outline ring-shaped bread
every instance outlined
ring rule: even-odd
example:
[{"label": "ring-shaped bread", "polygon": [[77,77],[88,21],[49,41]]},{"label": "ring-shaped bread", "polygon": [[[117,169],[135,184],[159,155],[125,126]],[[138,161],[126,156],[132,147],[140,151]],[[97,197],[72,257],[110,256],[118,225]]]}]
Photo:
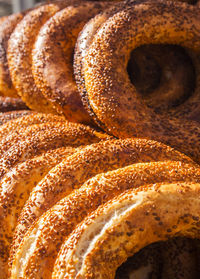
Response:
[{"label": "ring-shaped bread", "polygon": [[0,192],[0,210],[1,214],[0,223],[0,252],[0,278],[7,278],[8,266],[8,260],[13,234],[17,223],[17,219],[25,203],[28,198],[30,193],[37,183],[56,165],[69,155],[74,153],[77,149],[67,146],[48,151],[40,156],[37,156],[18,165],[13,168],[7,173],[1,181]]},{"label": "ring-shaped bread", "polygon": [[65,115],[67,119],[73,122],[89,123],[91,120],[88,113],[84,108],[79,95],[73,73],[73,62],[72,64],[74,48],[78,35],[86,22],[92,17],[110,5],[112,3],[100,2],[89,2],[85,1],[78,4],[75,3],[64,9],[56,14],[44,25],[39,33],[33,52],[33,72],[36,84],[46,98],[61,112]]},{"label": "ring-shaped bread", "polygon": [[[105,173],[100,174],[86,182],[81,188],[59,202],[41,217],[31,228],[24,237],[19,247],[14,256],[13,269],[14,279],[16,275],[36,274],[39,269],[44,278],[50,278],[49,273],[51,269],[49,266],[53,266],[58,250],[64,238],[69,235],[78,223],[82,221],[84,217],[95,210],[98,206],[115,197],[124,191],[131,188],[136,188],[142,185],[152,183],[166,182],[168,183],[190,181],[199,182],[199,169],[187,164],[178,162],[167,161],[163,162],[154,162],[137,164]],[[53,224],[50,230],[47,228],[49,223]],[[44,267],[46,262],[50,263],[47,268]],[[19,261],[24,263],[19,268]],[[45,253],[37,253],[40,251],[45,251]]]},{"label": "ring-shaped bread", "polygon": [[[166,180],[181,181],[189,179],[199,179],[199,169],[191,165],[187,157],[162,144],[156,142],[139,139],[128,139],[124,140],[111,140],[88,146],[82,150],[69,157],[58,165],[34,188],[19,217],[11,250],[11,263],[17,249],[24,238],[29,241],[33,233],[38,236],[32,239],[37,245],[35,244],[29,259],[27,255],[26,274],[31,274],[37,277],[50,278],[52,270],[53,263],[62,240],[74,227],[79,222],[90,212],[94,210],[100,204],[130,187],[137,187],[144,182],[158,182]],[[50,211],[38,220],[38,218],[50,208],[58,201],[65,196],[67,197],[57,205],[55,210]],[[24,235],[37,218],[39,225],[33,226],[27,237]],[[53,229],[49,231],[46,225],[51,219],[57,222],[50,221]],[[41,234],[34,232],[40,226]],[[136,164],[123,169],[119,169],[132,164]],[[84,186],[80,186],[90,178],[91,178]],[[79,189],[76,193],[72,193],[73,189]],[[43,253],[38,253],[38,251],[45,251],[45,258]],[[58,221],[56,215],[59,210],[59,219]],[[82,212],[78,218],[77,212]],[[46,269],[46,262],[49,263]],[[174,162],[168,161],[169,160],[174,160]],[[43,239],[49,240],[44,242]],[[120,187],[120,180],[122,183]]]},{"label": "ring-shaped bread", "polygon": [[15,97],[15,98],[19,97],[18,93],[13,85],[10,75],[10,70],[9,70],[7,54],[8,50],[8,42],[10,38],[10,37],[17,25],[22,19],[24,17],[24,13],[19,13],[8,16],[5,20],[4,20],[0,26],[0,94],[4,96]]},{"label": "ring-shaped bread", "polygon": [[32,50],[38,34],[41,28],[49,18],[50,18],[57,12],[68,5],[72,1],[56,1],[58,2],[50,3],[52,2],[40,6],[28,12],[25,16],[17,26],[11,36],[8,43],[8,62],[12,81],[18,93],[18,94],[29,107],[37,111],[47,113],[51,112],[55,114],[56,110],[52,105],[43,95],[40,91],[40,89],[36,86],[32,72]]},{"label": "ring-shaped bread", "polygon": [[166,240],[173,237],[181,236],[200,239],[199,228],[200,200],[199,201],[200,183],[182,183],[164,183],[145,186],[130,190],[115,198],[105,205],[100,207],[77,227],[63,245],[56,261],[52,278],[56,279],[63,278],[108,279],[115,278],[115,273],[118,267],[130,256],[134,254],[144,247],[154,242]]},{"label": "ring-shaped bread", "polygon": [[[194,90],[195,78],[195,71],[191,60],[188,54],[184,50],[177,46],[171,45],[148,45],[135,50],[128,64],[128,70],[131,75],[131,79],[136,86],[137,90],[141,93],[144,100],[147,104],[155,110],[161,112],[174,106],[182,103],[190,94]],[[116,3],[113,7],[98,15],[91,19],[83,28],[79,35],[76,43],[74,59],[74,72],[77,85],[82,98],[83,104],[95,119],[96,123],[98,120],[90,107],[87,97],[87,92],[84,81],[84,72],[83,68],[84,62],[84,57],[96,33],[103,23],[110,17],[124,8],[142,3],[148,2],[148,0],[131,0],[133,1]],[[200,60],[193,57],[193,60]]]},{"label": "ring-shaped bread", "polygon": [[[34,157],[40,155],[48,150],[58,148],[64,146],[68,146],[77,147],[81,145],[85,145],[97,142],[104,140],[109,138],[109,136],[103,133],[97,131],[87,126],[79,124],[67,122],[62,123],[58,122],[46,122],[48,123],[38,124],[32,125],[20,131],[20,138],[18,133],[14,131],[14,135],[19,137],[17,141],[10,145],[10,141],[1,144],[2,151],[5,150],[0,159],[0,178],[2,178],[5,174],[8,171],[16,165]],[[12,132],[11,135],[12,138]]]},{"label": "ring-shaped bread", "polygon": [[[132,51],[141,45],[150,44],[177,44],[193,51],[198,54],[200,50],[200,37],[199,12],[198,8],[184,3],[161,2],[154,3],[149,2],[132,6],[117,13],[106,21],[97,32],[84,58],[84,62],[83,67],[88,106],[100,125],[110,133],[118,137],[132,137],[134,136],[155,139],[168,144],[185,153],[199,162],[200,156],[199,142],[200,138],[200,126],[194,121],[186,121],[189,114],[199,106],[199,95],[197,91],[183,104],[178,107],[179,114],[177,116],[168,112],[160,114],[147,106],[142,100],[135,87],[131,82],[127,70],[128,62]],[[196,88],[199,88],[199,78],[196,81]]]}]

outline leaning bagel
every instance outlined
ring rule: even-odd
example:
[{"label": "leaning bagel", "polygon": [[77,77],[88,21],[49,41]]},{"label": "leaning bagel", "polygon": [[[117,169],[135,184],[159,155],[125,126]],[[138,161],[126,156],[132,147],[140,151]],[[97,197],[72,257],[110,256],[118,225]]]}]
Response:
[{"label": "leaning bagel", "polygon": [[8,42],[11,35],[17,25],[22,19],[24,15],[24,13],[16,13],[18,14],[14,14],[7,17],[0,26],[0,91],[1,95],[5,96],[14,97],[19,97],[15,88],[12,83],[12,81],[10,76],[10,72],[8,64],[7,56],[8,46]]},{"label": "leaning bagel", "polygon": [[144,247],[154,242],[166,240],[172,237],[182,236],[200,239],[199,226],[200,203],[199,199],[200,183],[162,183],[142,187],[130,190],[108,202],[106,205],[102,206],[80,224],[63,245],[56,262],[52,278],[56,279],[61,278],[107,278],[115,278],[115,273],[118,267],[130,256],[134,254]]},{"label": "leaning bagel", "polygon": [[46,21],[50,18],[57,12],[61,9],[68,5],[69,1],[58,1],[54,3],[49,3],[38,7],[29,12],[17,26],[10,38],[8,45],[8,62],[12,81],[18,93],[26,104],[32,109],[41,112],[51,112],[56,113],[56,111],[52,105],[42,94],[39,89],[35,84],[32,72],[32,50],[38,34],[40,29]]},{"label": "leaning bagel", "polygon": [[33,72],[36,84],[40,89],[43,94],[57,109],[65,115],[67,119],[73,122],[78,122],[87,123],[91,122],[91,119],[85,110],[82,104],[73,75],[73,68],[72,61],[74,48],[78,34],[89,19],[110,5],[112,3],[100,2],[81,2],[77,5],[73,4],[54,15],[43,27],[39,33],[33,52]]},{"label": "leaning bagel", "polygon": [[[199,94],[195,91],[193,96],[177,107],[177,115],[173,109],[160,114],[155,111],[146,104],[131,82],[126,69],[132,51],[138,47],[145,44],[176,44],[188,48],[198,54],[200,50],[199,38],[200,40],[199,12],[198,8],[182,3],[162,2],[154,3],[149,3],[134,5],[117,13],[106,21],[95,35],[93,40],[84,58],[84,64],[82,65],[84,73],[84,83],[86,91],[85,100],[87,99],[89,109],[91,113],[97,121],[99,125],[110,133],[118,137],[132,137],[134,136],[155,139],[168,144],[183,152],[187,152],[187,154],[197,161],[199,161],[200,155],[199,143],[200,137],[200,128],[198,123],[194,122],[188,121],[188,115],[196,111],[199,103]],[[199,89],[199,79],[197,76],[196,81],[196,88]],[[190,28],[194,24],[196,28]]]},{"label": "leaning bagel", "polygon": [[[40,216],[62,198],[66,196],[66,198],[55,206],[56,209],[37,220],[42,234],[35,233],[35,225],[32,233],[38,236],[34,239],[37,243],[31,251],[31,258],[30,263],[27,255],[26,273],[34,275],[37,278],[50,278],[55,257],[60,244],[62,240],[74,227],[79,222],[90,212],[95,209],[98,205],[124,189],[126,183],[122,186],[118,186],[120,178],[123,182],[123,170],[118,170],[104,174],[104,172],[117,169],[135,163],[132,168],[127,167],[127,180],[131,180],[126,184],[135,187],[144,181],[158,181],[166,179],[172,179],[181,180],[182,178],[187,179],[198,179],[199,175],[199,169],[190,165],[192,161],[188,161],[190,164],[182,162],[187,162],[188,158],[168,147],[156,142],[137,139],[130,139],[126,140],[115,140],[107,141],[89,146],[69,157],[54,168],[36,187],[31,194],[20,215],[16,229],[11,251],[11,262],[27,230],[33,223]],[[73,196],[68,196],[73,190],[74,189],[81,188]],[[50,220],[53,229],[49,232],[47,224]],[[80,187],[88,178],[92,179],[84,187]],[[37,253],[36,250],[45,251],[45,256],[41,253]],[[58,221],[56,215],[59,210],[59,219]],[[48,241],[44,243],[42,239],[47,239]],[[173,162],[166,161],[170,159],[175,161]],[[162,173],[161,178],[157,173]],[[46,262],[49,263],[45,269]],[[147,162],[145,163],[135,164],[141,162]],[[56,220],[55,224],[51,220]],[[161,161],[155,163],[152,161]],[[80,212],[79,216],[76,212]],[[69,206],[70,204],[75,206]]]}]

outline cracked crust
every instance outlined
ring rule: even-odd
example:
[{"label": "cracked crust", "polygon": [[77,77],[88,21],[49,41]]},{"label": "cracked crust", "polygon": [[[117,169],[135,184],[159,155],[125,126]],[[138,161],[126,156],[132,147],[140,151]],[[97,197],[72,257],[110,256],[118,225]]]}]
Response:
[{"label": "cracked crust", "polygon": [[144,247],[154,242],[159,241],[166,240],[172,237],[183,236],[200,239],[199,228],[200,200],[199,202],[200,183],[184,183],[165,183],[149,185],[130,190],[115,198],[106,204],[100,207],[80,224],[62,246],[55,264],[52,278],[56,279],[61,278],[87,278],[98,279],[102,278],[111,279],[115,278],[115,273],[118,267],[130,256],[134,254]]},{"label": "cracked crust", "polygon": [[[158,43],[175,44],[190,48],[199,54],[200,49],[199,14],[197,8],[183,3],[149,3],[134,5],[130,8],[124,9],[108,19],[101,27],[95,36],[84,59],[84,75],[88,101],[96,117],[102,124],[101,126],[106,127],[107,132],[118,137],[135,137],[133,136],[155,139],[168,144],[183,152],[185,152],[199,163],[200,153],[199,145],[200,135],[200,128],[197,122],[187,121],[188,114],[192,113],[197,110],[199,100],[197,92],[185,104],[181,106],[182,113],[176,116],[166,113],[166,117],[158,114],[144,104],[141,99],[135,88],[130,82],[126,69],[131,51],[142,44]],[[191,29],[192,24],[195,24],[195,28]]]},{"label": "cracked crust", "polygon": [[[70,157],[54,168],[37,186],[32,193],[23,210],[17,225],[11,253],[11,262],[19,245],[28,229],[37,218],[44,214],[37,222],[38,225],[32,227],[30,235],[37,234],[35,230],[41,224],[40,228],[41,232],[38,236],[37,245],[32,251],[30,258],[27,262],[26,271],[27,276],[38,278],[50,278],[54,261],[63,239],[87,214],[95,209],[99,205],[129,187],[137,187],[144,181],[154,181],[175,180],[192,179],[194,172],[197,180],[199,176],[199,169],[187,164],[181,163],[180,160],[188,160],[174,150],[159,143],[145,140],[135,139],[137,140],[130,139],[126,140],[117,140],[107,141],[89,146]],[[163,162],[138,164],[128,167],[127,170],[119,168],[140,162],[159,161],[165,161],[171,159],[179,162]],[[45,212],[59,200],[66,196],[65,198],[55,206],[56,210],[53,209],[46,213]],[[92,178],[76,192],[68,197],[73,190],[79,188],[88,178]],[[49,232],[47,224],[50,220],[51,225],[51,229]],[[100,173],[118,169],[116,171],[100,174]],[[123,171],[126,172],[122,178]],[[118,185],[122,182],[122,187]]]},{"label": "cracked crust", "polygon": [[54,104],[57,109],[65,115],[67,119],[73,122],[90,123],[91,119],[82,104],[73,75],[73,64],[72,64],[74,48],[78,34],[89,19],[107,7],[110,3],[92,2],[86,2],[77,4],[76,3],[59,12],[50,19],[42,28],[38,36],[33,52],[33,72],[36,84],[47,99]]}]

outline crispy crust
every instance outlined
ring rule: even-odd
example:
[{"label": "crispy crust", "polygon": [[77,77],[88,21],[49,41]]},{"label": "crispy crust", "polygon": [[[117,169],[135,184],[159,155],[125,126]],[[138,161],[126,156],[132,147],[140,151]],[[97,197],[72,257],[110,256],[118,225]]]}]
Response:
[{"label": "crispy crust", "polygon": [[[93,111],[98,119],[106,129],[110,133],[118,137],[132,137],[134,136],[155,139],[168,144],[183,152],[187,152],[187,154],[199,162],[200,154],[199,144],[200,136],[200,132],[198,123],[186,120],[191,111],[196,111],[199,104],[197,93],[180,107],[181,112],[177,117],[166,112],[166,116],[158,114],[144,104],[133,86],[130,82],[126,69],[129,57],[131,51],[142,44],[157,43],[175,43],[192,49],[197,52],[200,51],[199,24],[199,16],[198,9],[186,4],[168,2],[170,3],[147,3],[138,5],[134,5],[130,8],[125,9],[111,17],[102,26],[96,34],[84,59],[84,74],[88,100]],[[192,24],[195,24],[195,29],[191,29]],[[185,37],[189,31],[190,36]],[[181,27],[184,23],[184,29]],[[105,67],[104,60],[107,63]],[[153,16],[154,20],[150,20]]]},{"label": "crispy crust", "polygon": [[23,100],[30,108],[40,112],[50,112],[57,113],[52,105],[43,95],[35,84],[32,72],[32,50],[36,39],[40,29],[46,21],[61,9],[67,6],[68,2],[63,2],[59,1],[56,3],[50,3],[41,6],[29,12],[24,18],[18,25],[15,30],[12,34],[9,41],[8,48],[8,62],[12,81],[18,93],[22,98]]},{"label": "crispy crust", "polygon": [[79,32],[80,32],[84,25],[89,19],[109,5],[108,3],[83,2],[85,3],[71,5],[67,8],[59,12],[54,16],[44,25],[39,34],[33,52],[33,72],[36,84],[47,99],[54,104],[57,109],[65,115],[68,120],[75,122],[90,123],[91,119],[85,110],[82,104],[73,75],[73,69],[72,60],[75,43]]},{"label": "crispy crust", "polygon": [[37,113],[39,114],[34,113],[34,114],[24,116],[20,118],[13,120],[6,124],[0,127],[0,153],[2,156],[2,153],[8,150],[14,143],[18,142],[21,138],[21,134],[25,132],[27,128],[33,125],[47,123],[55,123],[57,122],[62,123],[66,123],[66,120],[62,117],[57,116],[50,114],[45,114]]},{"label": "crispy crust", "polygon": [[130,190],[112,200],[105,205],[100,207],[79,225],[63,245],[56,262],[52,278],[78,278],[76,279],[85,278],[99,278],[113,279],[117,268],[129,257],[147,245],[154,242],[168,239],[175,236],[183,236],[195,238],[199,238],[199,225],[200,203],[199,199],[200,187],[200,183],[163,183],[159,184],[150,185]]},{"label": "crispy crust", "polygon": [[10,247],[12,240],[13,233],[17,223],[17,219],[21,211],[21,210],[29,196],[29,195],[32,190],[37,184],[46,174],[52,168],[61,161],[69,155],[74,153],[76,149],[71,147],[64,147],[48,151],[44,154],[38,157],[28,160],[23,163],[18,165],[8,172],[5,176],[1,181],[0,194],[0,210],[1,214],[0,221],[0,278],[7,278],[8,264],[8,260]]},{"label": "crispy crust", "polygon": [[19,129],[20,128],[25,128],[31,125],[38,124],[40,124],[50,122],[66,122],[65,118],[64,117],[51,114],[37,113],[31,112],[31,115],[25,115],[19,119],[14,119],[8,123],[7,123],[1,127],[0,128],[0,139],[9,133],[13,132]]},{"label": "crispy crust", "polygon": [[13,97],[17,98],[18,96],[17,92],[12,83],[10,75],[10,71],[8,65],[7,57],[8,43],[10,37],[12,33],[17,25],[22,19],[24,15],[24,13],[17,13],[19,14],[14,14],[7,17],[7,18],[0,26],[0,89],[1,95]]},{"label": "crispy crust", "polygon": [[[51,209],[45,213],[27,233],[23,239],[14,257],[13,266],[13,273],[11,278],[19,278],[16,276],[27,276],[27,278],[31,278],[37,275],[41,275],[35,278],[50,278],[51,271],[50,267],[53,266],[59,249],[65,237],[69,235],[78,223],[82,221],[88,214],[92,212],[100,205],[117,196],[126,190],[132,188],[136,188],[145,184],[165,182],[171,183],[176,182],[193,181],[195,182],[200,181],[200,169],[187,164],[176,162],[167,161],[161,162],[142,163],[133,165],[95,176],[84,184],[81,188],[59,202]],[[19,260],[23,263],[20,268],[18,262]],[[48,228],[47,224],[51,224],[51,229]],[[41,274],[37,274],[40,270]]]},{"label": "crispy crust", "polygon": [[10,121],[11,120],[13,120],[24,116],[27,115],[33,114],[33,112],[29,110],[22,110],[18,111],[12,111],[4,113],[0,113],[0,125],[2,125]]},{"label": "crispy crust", "polygon": [[[107,135],[96,131],[86,126],[78,124],[72,123],[49,122],[49,123],[31,125],[31,126],[23,130],[25,131],[20,130],[20,138],[18,134],[18,140],[13,143],[10,147],[9,139],[6,145],[5,142],[2,146],[2,152],[5,148],[5,150],[1,157],[0,162],[0,177],[3,177],[3,175],[17,164],[42,154],[50,149],[58,148],[64,146],[68,146],[77,147],[81,145],[85,145],[100,141],[101,140],[109,138]],[[17,139],[17,132],[14,133]]]},{"label": "crispy crust", "polygon": [[[184,157],[172,149],[156,142],[137,139],[138,140],[129,139],[127,140],[117,140],[107,141],[89,146],[65,160],[53,169],[37,186],[33,191],[22,212],[17,225],[11,253],[11,260],[24,236],[27,230],[36,219],[63,197],[69,195],[73,190],[78,188],[88,179],[100,173],[115,169],[139,162],[146,162],[160,160],[178,160],[179,162],[175,163],[163,162],[163,167],[159,167],[158,163],[153,164],[147,163],[134,168],[132,175],[126,176],[136,180],[137,182],[130,181],[130,187],[134,187],[141,180],[147,181],[149,179],[153,180],[163,170],[162,176],[157,180],[164,179],[166,172],[166,177],[176,177],[177,181],[180,175],[175,173],[183,169],[179,160],[187,161],[188,157]],[[38,239],[38,246],[35,247],[36,250],[45,251],[45,256],[41,253],[34,252],[31,258],[31,266],[27,263],[27,275],[39,278],[50,278],[51,270],[50,266],[52,266],[58,249],[64,236],[68,234],[70,230],[90,212],[100,204],[113,195],[114,195],[126,188],[126,185],[121,188],[117,186],[119,181],[113,177],[120,177],[122,172],[121,170],[112,173],[99,175],[86,184],[83,191],[81,190],[71,197],[65,199],[56,208],[60,208],[59,221],[51,222],[53,228],[49,233],[48,229],[41,230],[42,234],[47,236],[48,244],[43,247],[41,242]],[[189,168],[184,175],[184,179],[197,171],[196,175],[198,176],[198,169]],[[106,185],[100,185],[98,181],[104,181],[105,176]],[[169,173],[168,166],[174,167],[174,171]],[[65,212],[68,208],[70,211],[70,217],[66,217],[69,212]],[[37,222],[44,223],[41,220],[50,220],[46,217]],[[96,192],[99,188],[102,188],[98,195]],[[56,220],[56,216],[52,215],[52,219]],[[44,268],[48,261],[48,268]],[[78,218],[77,211],[81,213]],[[73,208],[69,204],[74,204]],[[89,202],[91,199],[91,208]],[[54,239],[53,243],[50,241]],[[112,183],[112,177],[114,178]],[[69,227],[66,223],[69,223]]]}]

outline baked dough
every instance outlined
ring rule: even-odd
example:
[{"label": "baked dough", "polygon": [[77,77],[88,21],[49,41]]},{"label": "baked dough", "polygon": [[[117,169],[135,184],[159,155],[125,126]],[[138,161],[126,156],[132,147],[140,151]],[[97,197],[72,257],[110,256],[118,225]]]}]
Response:
[{"label": "baked dough", "polygon": [[12,81],[19,95],[26,104],[32,109],[40,112],[49,113],[56,113],[56,111],[52,105],[42,94],[39,89],[35,84],[32,72],[32,50],[38,34],[40,29],[46,21],[50,18],[57,12],[61,9],[67,6],[68,0],[65,4],[65,1],[58,1],[55,3],[49,3],[45,5],[42,5],[28,12],[26,16],[23,19],[17,26],[10,38],[8,45],[8,62]]},{"label": "baked dough", "polygon": [[[180,163],[186,160],[178,153],[174,153],[173,149],[152,141],[128,139],[126,140],[119,140],[107,141],[89,146],[69,157],[53,169],[36,187],[31,194],[19,217],[11,252],[11,262],[20,243],[25,241],[24,248],[29,241],[31,248],[30,262],[26,255],[27,262],[23,276],[34,276],[37,278],[50,278],[54,261],[63,238],[70,233],[73,228],[85,217],[99,205],[114,196],[131,187],[137,187],[143,183],[150,183],[153,181],[158,182],[166,180],[179,181],[190,179],[194,176],[195,182],[199,175],[199,169],[187,163]],[[26,236],[27,229],[32,225],[34,221],[43,214],[45,213],[30,230],[30,235]],[[65,196],[65,198],[46,213],[44,212]],[[73,194],[69,196],[73,189],[81,188]],[[51,222],[51,230],[48,230],[47,223]],[[88,178],[91,178],[84,186],[80,187]],[[138,163],[125,168],[117,169],[134,163]],[[31,238],[38,245],[32,244]],[[116,169],[118,170],[108,172],[104,174],[104,172]],[[165,161],[170,159],[175,161],[173,162]]]},{"label": "baked dough", "polygon": [[199,225],[200,203],[199,199],[200,183],[162,183],[142,187],[130,190],[115,198],[105,205],[100,207],[80,224],[62,246],[54,268],[53,279],[64,278],[74,278],[78,279],[82,278],[89,279],[102,278],[106,279],[111,278],[115,278],[115,273],[118,267],[130,256],[134,254],[144,247],[151,243],[168,239],[175,236],[182,236],[194,238],[199,238]]},{"label": "baked dough", "polygon": [[[198,112],[199,96],[198,92],[194,92],[194,95],[182,104],[178,114],[167,111],[165,114],[159,114],[145,104],[133,85],[130,81],[126,69],[132,50],[144,44],[177,44],[191,49],[198,54],[200,50],[199,25],[199,15],[198,8],[182,3],[175,3],[169,2],[155,3],[151,2],[136,5],[122,10],[111,17],[104,23],[95,35],[84,58],[84,63],[83,67],[88,106],[92,111],[91,115],[95,115],[94,119],[98,119],[98,124],[109,133],[121,138],[134,136],[146,138],[157,139],[174,147],[180,151],[185,152],[199,163],[200,153],[199,147],[200,133],[198,121],[187,121],[188,115],[196,111]],[[197,78],[196,88],[198,88],[199,79]],[[190,28],[194,24],[196,28]]]},{"label": "baked dough", "polygon": [[8,66],[7,56],[8,42],[11,35],[17,25],[22,19],[24,15],[24,13],[18,13],[9,16],[4,20],[2,24],[0,24],[0,94],[4,96],[15,97],[15,98],[19,97],[16,90],[13,85],[11,80],[9,67]]},{"label": "baked dough", "polygon": [[67,119],[73,122],[91,123],[91,119],[82,104],[73,75],[73,62],[72,64],[74,48],[78,34],[89,19],[107,7],[112,4],[104,2],[89,2],[85,1],[76,5],[76,3],[64,9],[56,14],[44,25],[39,33],[33,52],[33,72],[36,84],[40,89],[43,94],[58,110],[64,114]]}]

